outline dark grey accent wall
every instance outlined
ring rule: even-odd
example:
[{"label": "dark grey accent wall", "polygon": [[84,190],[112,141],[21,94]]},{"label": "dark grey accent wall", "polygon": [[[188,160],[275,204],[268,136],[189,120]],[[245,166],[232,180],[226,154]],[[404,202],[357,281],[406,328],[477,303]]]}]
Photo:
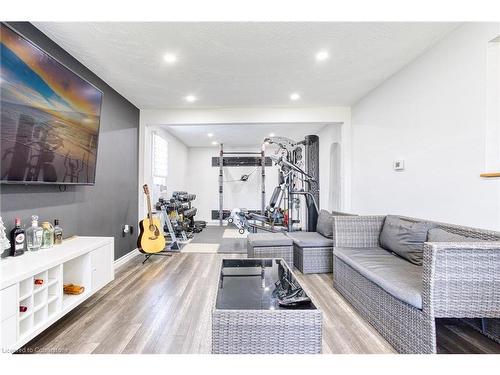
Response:
[{"label": "dark grey accent wall", "polygon": [[[51,221],[55,218],[60,219],[65,237],[73,235],[102,236],[115,236],[115,260],[136,248],[138,207],[138,144],[139,110],[133,105],[31,24],[26,22],[12,22],[8,24],[28,38],[54,57],[103,91],[99,144],[97,161],[96,182],[94,186],[68,186],[66,191],[60,192],[58,186],[48,186],[0,185],[0,212],[9,231],[13,225],[14,218],[19,216],[26,227],[32,214],[37,214],[41,221]],[[125,237],[121,234],[123,224],[134,225],[134,234]]]}]

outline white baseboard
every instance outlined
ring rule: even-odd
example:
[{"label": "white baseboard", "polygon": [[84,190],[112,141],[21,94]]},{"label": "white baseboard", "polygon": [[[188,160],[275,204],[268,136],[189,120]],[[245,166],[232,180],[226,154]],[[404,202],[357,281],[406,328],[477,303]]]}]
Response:
[{"label": "white baseboard", "polygon": [[134,257],[140,254],[141,254],[137,248],[136,248],[118,259],[114,261],[114,268],[115,270],[122,266],[132,259]]}]

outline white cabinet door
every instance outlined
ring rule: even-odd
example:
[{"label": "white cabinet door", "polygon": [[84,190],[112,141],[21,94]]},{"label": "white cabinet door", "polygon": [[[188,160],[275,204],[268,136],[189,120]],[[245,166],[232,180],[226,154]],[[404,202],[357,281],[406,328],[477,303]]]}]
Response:
[{"label": "white cabinet door", "polygon": [[18,284],[14,284],[0,291],[0,303],[1,307],[0,320],[2,321],[10,317],[18,312],[18,302],[17,298],[18,298],[17,294]]},{"label": "white cabinet door", "polygon": [[15,314],[9,318],[1,322],[1,326],[0,331],[1,331],[0,338],[1,336],[0,346],[3,353],[11,353],[15,348],[17,340],[17,318]]},{"label": "white cabinet door", "polygon": [[114,270],[113,261],[114,257],[113,250],[113,246],[107,245],[92,251],[91,254],[92,280],[92,293],[100,289],[105,285],[114,279]]}]

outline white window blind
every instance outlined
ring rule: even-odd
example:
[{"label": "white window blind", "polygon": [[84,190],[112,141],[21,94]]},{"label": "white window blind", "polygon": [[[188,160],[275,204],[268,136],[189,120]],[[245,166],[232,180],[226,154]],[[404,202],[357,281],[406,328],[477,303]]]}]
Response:
[{"label": "white window blind", "polygon": [[153,177],[154,181],[160,184],[165,184],[168,173],[168,142],[163,138],[157,134],[153,132],[152,144],[152,152],[153,162],[152,160],[153,168]]}]

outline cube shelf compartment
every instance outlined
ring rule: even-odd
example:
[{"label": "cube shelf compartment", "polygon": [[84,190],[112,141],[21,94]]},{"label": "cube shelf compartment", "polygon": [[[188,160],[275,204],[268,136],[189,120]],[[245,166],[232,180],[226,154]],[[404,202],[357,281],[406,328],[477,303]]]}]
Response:
[{"label": "cube shelf compartment", "polygon": [[35,329],[40,325],[46,321],[48,313],[48,309],[47,305],[44,305],[43,307],[38,310],[35,311],[33,317],[34,315],[34,320],[33,325]]},{"label": "cube shelf compartment", "polygon": [[61,277],[61,266],[59,265],[57,266],[52,268],[48,270],[48,279],[49,283],[54,280],[59,280]]},{"label": "cube shelf compartment", "polygon": [[31,332],[33,328],[33,314],[30,314],[29,316],[19,322],[19,335],[22,337],[26,336],[31,333]]},{"label": "cube shelf compartment", "polygon": [[62,304],[63,309],[78,304],[81,300],[85,299],[91,287],[90,260],[90,254],[85,254],[64,263],[63,266],[63,284],[76,284],[84,287],[85,289],[83,293],[78,295],[73,295],[63,294],[63,300]]},{"label": "cube shelf compartment", "polygon": [[24,319],[29,316],[33,313],[33,298],[31,294],[30,296],[26,297],[23,299],[19,301],[19,307],[23,306],[27,307],[27,310],[24,312],[19,311],[19,318],[20,320]]},{"label": "cube shelf compartment", "polygon": [[34,278],[30,276],[30,278],[24,280],[19,283],[19,299],[21,300],[32,295],[34,282]]},{"label": "cube shelf compartment", "polygon": [[60,310],[60,302],[57,298],[53,300],[51,302],[49,298],[48,309],[48,317],[50,318]]},{"label": "cube shelf compartment", "polygon": [[60,293],[61,289],[61,288],[58,282],[57,282],[55,283],[54,283],[48,287],[48,293],[49,299],[55,296],[58,297]]},{"label": "cube shelf compartment", "polygon": [[[42,290],[46,288],[48,279],[47,275],[47,271],[45,271],[43,272],[38,274],[34,276],[33,282],[33,286],[34,292],[35,293],[40,290]],[[35,284],[35,280],[36,280],[39,279],[43,280],[43,284],[39,285]]]},{"label": "cube shelf compartment", "polygon": [[34,300],[33,298],[34,304],[34,310],[36,310],[41,306],[42,306],[46,305],[47,301],[47,288],[45,288],[45,289],[39,292],[34,294]]}]

